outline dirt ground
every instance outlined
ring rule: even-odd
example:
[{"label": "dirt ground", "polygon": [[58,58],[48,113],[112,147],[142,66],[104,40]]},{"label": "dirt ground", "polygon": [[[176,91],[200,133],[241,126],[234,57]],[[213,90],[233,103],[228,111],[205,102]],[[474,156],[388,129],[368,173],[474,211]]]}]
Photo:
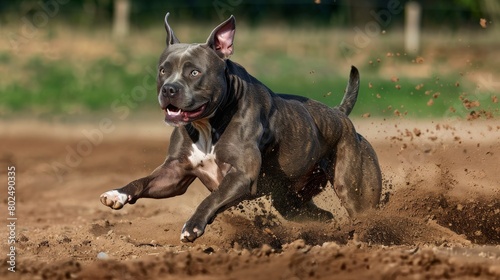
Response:
[{"label": "dirt ground", "polygon": [[[366,118],[354,120],[356,128],[375,146],[384,175],[384,196],[379,209],[353,221],[349,219],[330,188],[317,198],[317,204],[333,212],[337,218],[333,222],[300,224],[283,220],[270,205],[267,197],[243,204],[219,215],[202,236],[192,244],[179,243],[179,235],[183,224],[208,192],[197,180],[185,195],[167,200],[141,200],[116,212],[100,204],[99,195],[103,192],[123,185],[150,172],[163,161],[168,143],[169,130],[160,121],[103,123],[71,124],[21,122],[2,122],[0,126],[0,166],[2,229],[0,278],[7,279],[329,279],[474,279],[500,279],[500,123],[496,120],[416,122],[403,119],[383,120]],[[8,166],[16,167],[15,244],[15,273],[9,271],[9,237],[7,174]]]}]

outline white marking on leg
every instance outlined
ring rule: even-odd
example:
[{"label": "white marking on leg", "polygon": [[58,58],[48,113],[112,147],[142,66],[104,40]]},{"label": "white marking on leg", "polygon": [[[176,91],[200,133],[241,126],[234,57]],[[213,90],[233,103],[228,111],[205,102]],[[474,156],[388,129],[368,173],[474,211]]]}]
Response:
[{"label": "white marking on leg", "polygon": [[101,195],[101,200],[103,204],[110,207],[115,209],[120,208],[128,202],[129,198],[130,197],[126,194],[121,193],[116,190],[113,190],[106,192]]},{"label": "white marking on leg", "polygon": [[189,232],[185,231],[186,224],[185,223],[181,231],[180,239],[181,241],[188,240],[187,237],[189,237],[190,233],[189,235]]}]

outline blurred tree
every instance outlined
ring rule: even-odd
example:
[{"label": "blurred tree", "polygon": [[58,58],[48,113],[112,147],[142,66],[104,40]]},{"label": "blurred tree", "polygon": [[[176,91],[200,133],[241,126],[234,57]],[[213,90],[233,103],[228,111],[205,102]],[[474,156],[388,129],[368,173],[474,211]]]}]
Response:
[{"label": "blurred tree", "polygon": [[[0,21],[5,22],[17,20],[24,16],[43,10],[43,6],[58,3],[61,11],[57,15],[57,21],[62,21],[72,24],[92,27],[109,25],[116,35],[127,30],[127,22],[140,28],[152,24],[157,24],[163,17],[166,11],[169,11],[181,20],[202,22],[206,21],[215,22],[232,14],[251,23],[259,23],[277,20],[290,24],[339,25],[363,25],[374,19],[373,14],[387,8],[390,3],[397,2],[403,5],[410,0],[236,0],[186,0],[182,1],[164,0],[150,0],[146,1],[136,0],[64,0],[0,0]],[[487,17],[495,22],[500,16],[500,0],[416,0],[422,5],[424,25],[433,27],[448,26],[457,28],[477,24],[479,17]],[[403,23],[402,14],[393,16],[390,25],[399,25]],[[121,12],[117,10],[127,7],[127,2],[129,6]]]},{"label": "blurred tree", "polygon": [[371,15],[370,16],[370,11],[378,10],[379,9],[383,9],[385,5],[384,5],[386,1],[381,1],[361,0],[350,1],[350,19],[351,23],[356,24],[363,24],[373,19]]},{"label": "blurred tree", "polygon": [[455,0],[456,4],[460,6],[462,6],[467,9],[475,16],[480,16],[481,10],[481,8],[480,1],[474,0]]}]

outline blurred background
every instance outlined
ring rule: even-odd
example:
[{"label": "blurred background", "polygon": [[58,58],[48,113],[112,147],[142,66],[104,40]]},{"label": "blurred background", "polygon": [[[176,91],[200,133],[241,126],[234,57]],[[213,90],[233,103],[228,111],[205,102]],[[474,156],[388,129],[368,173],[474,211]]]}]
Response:
[{"label": "blurred background", "polygon": [[169,22],[181,42],[204,42],[213,28],[231,15],[236,15],[237,25],[234,54],[231,59],[243,65],[248,71],[275,91],[303,95],[333,106],[341,101],[351,64],[357,66],[361,74],[360,96],[351,117],[411,118],[428,119],[444,118],[487,119],[500,115],[498,101],[500,86],[500,30],[497,23],[500,18],[500,0],[426,0],[416,1],[394,0],[274,0],[268,1],[224,0],[150,1],[128,0],[35,0],[12,1],[0,0],[1,41],[0,53],[0,119],[35,119],[52,122],[90,120],[104,116],[120,121],[133,116],[161,116],[155,96],[156,62],[165,45],[164,16],[167,11],[171,13]]}]

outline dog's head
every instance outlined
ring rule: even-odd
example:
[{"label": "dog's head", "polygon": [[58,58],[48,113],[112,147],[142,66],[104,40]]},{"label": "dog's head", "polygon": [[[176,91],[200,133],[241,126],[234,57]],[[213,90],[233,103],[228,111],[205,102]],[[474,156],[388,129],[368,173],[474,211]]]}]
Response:
[{"label": "dog's head", "polygon": [[209,118],[214,115],[219,105],[224,99],[227,89],[225,71],[226,65],[225,61],[233,52],[233,42],[235,31],[235,20],[233,16],[222,23],[213,30],[205,43],[197,44],[183,44],[177,39],[167,21],[169,13],[165,17],[165,26],[167,34],[166,47],[160,58],[158,68],[157,87],[158,99],[161,107],[165,114],[165,122],[170,125],[181,126],[199,120]]}]

